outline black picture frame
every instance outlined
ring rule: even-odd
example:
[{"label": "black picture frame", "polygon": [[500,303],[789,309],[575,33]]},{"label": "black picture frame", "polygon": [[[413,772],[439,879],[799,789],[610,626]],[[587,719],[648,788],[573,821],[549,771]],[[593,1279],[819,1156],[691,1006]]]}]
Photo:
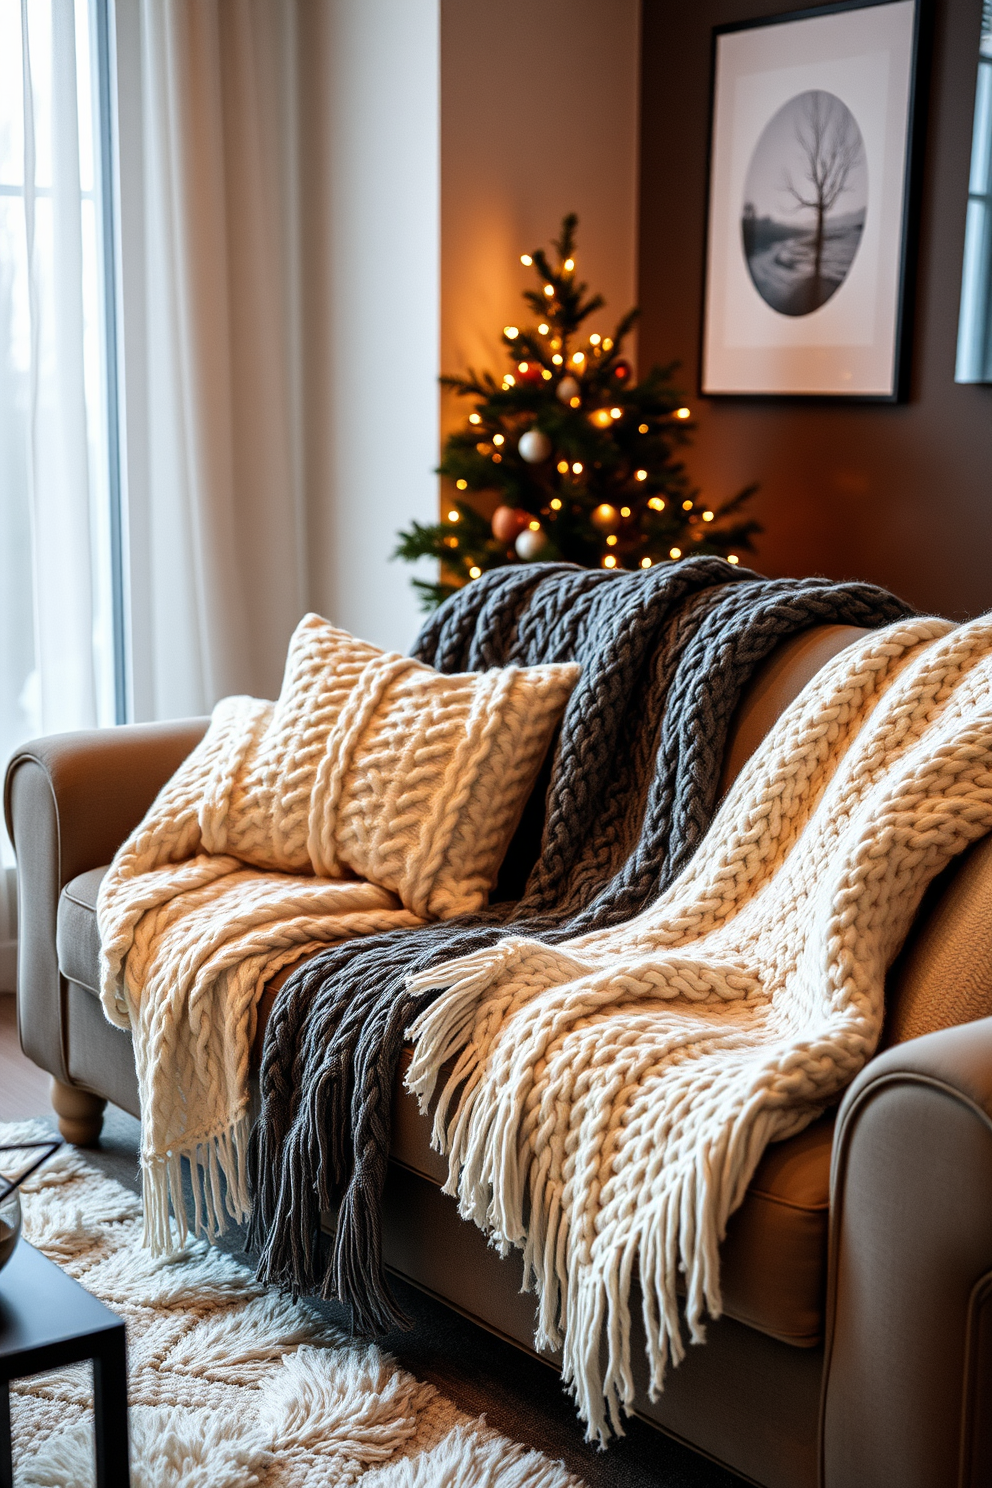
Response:
[{"label": "black picture frame", "polygon": [[[698,390],[702,397],[802,403],[894,403],[907,401],[910,393],[912,328],[919,238],[920,207],[934,7],[933,0],[835,0],[827,5],[756,17],[715,27],[712,32],[703,281]],[[714,366],[714,283],[736,250],[730,233],[740,235],[737,255],[746,268],[752,302],[765,297],[758,288],[746,244],[744,199],[741,217],[733,217],[733,204],[724,200],[722,215],[715,197],[727,184],[726,159],[720,172],[721,126],[726,135],[728,120],[717,121],[721,84],[721,39],[764,32],[781,39],[785,27],[868,13],[895,18],[897,11],[911,16],[906,43],[905,99],[901,125],[902,167],[898,174],[899,210],[895,232],[889,221],[879,251],[885,250],[890,302],[885,308],[891,321],[877,345],[870,387],[854,372],[847,387],[823,374],[823,365],[807,380],[799,371],[797,349],[817,360],[794,331],[792,347],[763,347],[747,360],[764,363],[759,375],[749,371],[743,380],[751,385],[734,385],[732,366]],[[772,327],[769,338],[782,311],[770,301],[756,312],[750,304],[747,313],[756,325],[764,316]],[[842,279],[813,311],[825,309],[829,299],[844,304],[840,296],[858,253],[854,248]],[[844,350],[855,367],[860,356],[839,341],[830,347],[839,366]],[[779,360],[785,372],[780,385],[775,385],[775,362]],[[768,107],[765,133],[776,116],[774,100]],[[750,171],[765,135],[752,144]],[[791,311],[787,320],[797,322],[813,313]],[[881,360],[885,359],[885,385],[880,385]],[[735,282],[743,282],[744,275],[731,266]],[[795,31],[797,49],[801,54],[803,38]],[[750,46],[752,59],[761,49]],[[740,175],[740,150],[735,174]],[[731,355],[725,362],[743,361]],[[823,62],[825,72],[833,59]]]}]

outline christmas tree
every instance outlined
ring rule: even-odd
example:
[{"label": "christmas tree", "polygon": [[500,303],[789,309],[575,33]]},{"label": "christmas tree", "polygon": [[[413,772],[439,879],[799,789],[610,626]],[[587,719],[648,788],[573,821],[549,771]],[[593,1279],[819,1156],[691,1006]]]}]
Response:
[{"label": "christmas tree", "polygon": [[[654,368],[638,383],[622,348],[639,312],[625,314],[611,336],[582,330],[605,302],[576,279],[576,215],[564,218],[553,262],[540,248],[520,259],[536,273],[538,286],[522,296],[536,319],[530,327],[504,326],[502,340],[511,364],[501,379],[487,373],[441,378],[442,385],[475,403],[465,425],[447,438],[438,473],[452,481],[457,495],[445,501],[443,521],[402,531],[395,556],[411,561],[430,555],[442,561],[440,582],[413,581],[428,609],[487,570],[510,563],[564,559],[586,567],[639,569],[697,554],[719,554],[735,564],[761,526],[741,514],[754,485],[713,508],[701,499],[677,453],[691,441],[691,414],[672,384],[673,368]],[[499,500],[491,519],[480,508],[487,498]]]}]

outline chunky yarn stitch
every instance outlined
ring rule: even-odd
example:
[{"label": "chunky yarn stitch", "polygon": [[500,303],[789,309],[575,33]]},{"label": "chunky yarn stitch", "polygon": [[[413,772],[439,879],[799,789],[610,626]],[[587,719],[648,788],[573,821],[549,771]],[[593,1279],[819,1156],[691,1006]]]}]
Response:
[{"label": "chunky yarn stitch", "polygon": [[668,1359],[683,1357],[676,1279],[684,1272],[688,1333],[700,1342],[704,1312],[720,1315],[719,1245],[767,1144],[797,1132],[832,1102],[874,1051],[881,1031],[885,977],[928,884],[953,856],[992,828],[992,616],[959,627],[934,619],[902,623],[865,638],[832,660],[786,711],[734,785],[696,856],[663,896],[627,923],[552,946],[519,935],[411,980],[413,994],[448,988],[412,1025],[417,1048],[407,1079],[426,1107],[445,1059],[458,1058],[437,1106],[433,1136],[451,1154],[447,1190],[500,1247],[519,1246],[539,1305],[538,1343],[562,1349],[564,1373],[592,1434],[604,1439],[634,1395],[630,1348],[632,1282],[640,1279],[652,1395],[661,1390]]},{"label": "chunky yarn stitch", "polygon": [[195,1226],[211,1234],[248,1212],[244,1155],[248,1133],[249,1065],[260,991],[278,969],[327,943],[464,913],[484,905],[519,810],[536,775],[579,669],[574,664],[443,676],[415,659],[382,652],[309,614],[291,640],[283,686],[277,703],[239,696],[218,703],[205,736],[116,855],[99,895],[103,1005],[110,1020],[132,1031],[141,1103],[145,1223],[153,1249],[171,1246],[170,1199],[182,1242],[186,1226],[179,1159],[187,1156],[194,1169]]},{"label": "chunky yarn stitch", "polygon": [[[253,1205],[250,1234],[263,1279],[348,1301],[358,1329],[378,1332],[401,1320],[381,1270],[380,1213],[388,1150],[391,1095],[405,1030],[436,994],[408,988],[407,977],[492,945],[510,928],[551,943],[575,933],[629,919],[669,882],[696,848],[710,818],[730,717],[751,675],[782,638],[824,622],[874,627],[909,613],[905,603],[871,585],[814,579],[769,581],[715,559],[698,559],[637,574],[536,566],[500,570],[462,591],[428,622],[414,653],[443,670],[576,659],[584,669],[565,711],[549,792],[541,851],[521,900],[493,905],[486,915],[322,951],[292,975],[279,994],[266,1033],[261,1076],[262,1113],[252,1133],[249,1160]],[[338,1210],[334,1245],[326,1263],[321,1253],[321,1213]]]}]

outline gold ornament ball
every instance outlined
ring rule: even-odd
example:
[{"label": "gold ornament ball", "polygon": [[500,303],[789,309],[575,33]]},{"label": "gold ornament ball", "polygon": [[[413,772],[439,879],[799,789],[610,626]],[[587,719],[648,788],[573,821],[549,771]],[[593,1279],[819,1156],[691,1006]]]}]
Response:
[{"label": "gold ornament ball", "polygon": [[595,508],[591,515],[591,522],[600,530],[609,531],[619,523],[619,511],[609,503],[604,503]]},{"label": "gold ornament ball", "polygon": [[528,513],[522,509],[501,505],[495,511],[491,520],[492,531],[495,538],[499,541],[509,545],[514,542],[517,536],[530,520]]}]

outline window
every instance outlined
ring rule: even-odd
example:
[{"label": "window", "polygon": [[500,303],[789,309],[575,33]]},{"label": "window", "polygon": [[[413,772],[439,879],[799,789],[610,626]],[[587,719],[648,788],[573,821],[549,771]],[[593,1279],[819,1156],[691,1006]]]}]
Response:
[{"label": "window", "polygon": [[[109,202],[109,51],[105,0],[0,0],[0,767],[20,742],[39,733],[111,723],[123,717],[120,527],[117,468],[114,302]],[[9,844],[3,839],[0,862],[11,862]]]}]

